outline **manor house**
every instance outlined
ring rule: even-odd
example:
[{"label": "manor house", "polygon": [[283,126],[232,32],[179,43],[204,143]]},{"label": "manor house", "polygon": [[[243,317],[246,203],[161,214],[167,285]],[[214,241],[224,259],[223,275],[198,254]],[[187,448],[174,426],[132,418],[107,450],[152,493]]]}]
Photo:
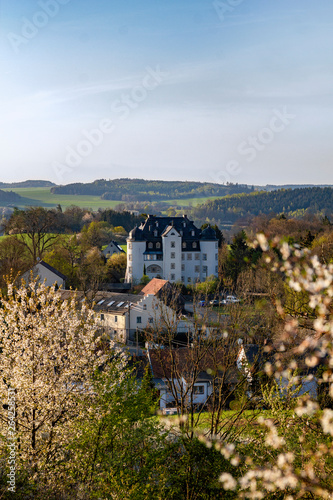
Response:
[{"label": "manor house", "polygon": [[144,273],[150,278],[161,278],[173,282],[181,282],[188,284],[203,281],[210,275],[218,276],[218,242],[215,231],[209,226],[203,230],[199,229],[184,215],[180,217],[161,217],[149,215],[146,221],[131,231],[127,240],[127,259],[126,282],[138,283],[142,277]]}]

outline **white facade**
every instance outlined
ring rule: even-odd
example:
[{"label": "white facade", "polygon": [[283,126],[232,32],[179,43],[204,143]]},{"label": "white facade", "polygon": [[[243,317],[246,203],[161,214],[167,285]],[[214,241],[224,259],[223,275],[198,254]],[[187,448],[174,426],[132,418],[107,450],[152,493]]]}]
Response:
[{"label": "white facade", "polygon": [[161,278],[172,282],[183,282],[185,285],[205,280],[210,275],[218,276],[218,241],[214,231],[209,227],[202,231],[194,226],[193,222],[186,217],[157,217],[149,216],[147,220],[138,228],[132,230],[127,241],[127,267],[125,281],[135,283],[139,282],[145,272],[149,278]]},{"label": "white facade", "polygon": [[102,250],[103,255],[108,259],[109,258],[114,254],[124,253],[124,251],[115,241],[111,241],[107,246],[106,248]]},{"label": "white facade", "polygon": [[51,286],[56,285],[63,288],[65,287],[66,276],[61,273],[51,266],[43,261],[39,261],[32,269],[26,272],[22,275],[22,279],[28,282],[32,279],[38,279],[38,282],[45,283],[46,286]]}]

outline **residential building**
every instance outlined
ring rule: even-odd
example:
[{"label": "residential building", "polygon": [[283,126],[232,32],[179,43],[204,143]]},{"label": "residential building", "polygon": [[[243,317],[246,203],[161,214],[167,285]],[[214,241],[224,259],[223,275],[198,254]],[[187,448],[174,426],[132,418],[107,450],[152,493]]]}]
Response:
[{"label": "residential building", "polygon": [[[93,298],[93,308],[99,321],[102,330],[113,339],[121,342],[125,344],[129,342],[136,342],[141,331],[148,329],[161,331],[166,324],[173,326],[176,333],[188,332],[192,327],[192,323],[178,318],[177,312],[156,297],[152,294],[146,295],[140,295],[99,291]],[[60,291],[63,300],[70,299],[74,293],[79,303],[84,297],[83,292],[74,292],[70,290]]]},{"label": "residential building", "polygon": [[125,281],[133,283],[139,282],[144,273],[151,279],[158,278],[170,281],[171,283],[182,282],[186,285],[197,282],[203,281],[210,275],[218,276],[218,241],[215,231],[209,226],[203,230],[199,229],[184,215],[180,217],[163,217],[148,215],[146,221],[131,231],[127,240],[127,267]]},{"label": "residential building", "polygon": [[106,248],[102,250],[102,252],[106,259],[110,258],[113,254],[125,253],[124,251],[118,243],[114,241],[111,241],[107,246]]},{"label": "residential building", "polygon": [[46,286],[51,286],[56,285],[60,287],[64,288],[66,283],[66,276],[47,263],[42,260],[35,264],[32,268],[24,273],[21,278],[28,282],[32,279],[36,279],[40,282],[45,282]]}]

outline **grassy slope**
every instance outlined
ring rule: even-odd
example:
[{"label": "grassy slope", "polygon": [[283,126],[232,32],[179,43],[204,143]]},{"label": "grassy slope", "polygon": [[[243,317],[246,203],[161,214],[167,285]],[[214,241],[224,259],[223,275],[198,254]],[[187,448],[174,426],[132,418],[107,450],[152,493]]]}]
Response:
[{"label": "grassy slope", "polygon": [[[54,207],[60,204],[64,208],[74,205],[84,208],[89,208],[96,210],[99,208],[114,208],[120,201],[101,200],[98,196],[89,196],[57,195],[50,194],[50,188],[41,188],[21,188],[3,189],[6,190],[11,190],[22,196],[31,200],[37,200],[42,206]],[[25,202],[24,204],[29,206],[29,202]]]},{"label": "grassy slope", "polygon": [[[114,200],[101,200],[99,196],[79,195],[52,195],[49,188],[42,187],[38,188],[7,188],[3,190],[11,190],[28,200],[23,200],[23,205],[18,205],[20,209],[23,206],[36,205],[38,201],[41,205],[49,207],[54,207],[60,204],[64,208],[74,205],[84,208],[89,208],[96,210],[99,208],[113,208],[120,203],[120,201]],[[195,206],[199,204],[204,203],[209,200],[213,200],[222,197],[205,197],[203,198],[194,198],[174,200],[165,200],[165,203],[174,206],[180,206],[184,207],[191,206]],[[36,201],[33,204],[32,200]]]}]

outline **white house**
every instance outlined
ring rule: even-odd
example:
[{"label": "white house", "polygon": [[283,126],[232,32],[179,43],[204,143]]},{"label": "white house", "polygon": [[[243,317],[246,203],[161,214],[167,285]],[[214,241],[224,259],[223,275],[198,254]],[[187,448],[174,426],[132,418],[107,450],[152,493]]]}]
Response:
[{"label": "white house", "polygon": [[27,271],[21,276],[27,283],[32,279],[38,278],[38,282],[45,282],[46,286],[50,286],[55,285],[65,287],[66,280],[66,276],[42,260],[41,260],[28,271]]},{"label": "white house", "polygon": [[218,241],[215,231],[209,226],[203,230],[199,229],[184,215],[180,217],[158,217],[149,215],[145,222],[131,231],[127,240],[127,267],[125,281],[133,283],[138,282],[144,273],[150,278],[161,278],[173,282],[181,282],[188,284],[204,280],[211,275],[218,276]]},{"label": "white house", "polygon": [[118,243],[114,241],[111,241],[107,246],[106,248],[102,250],[103,255],[107,258],[106,259],[110,258],[113,254],[125,253],[124,251]]},{"label": "white house", "polygon": [[162,411],[169,407],[176,407],[176,398],[183,401],[185,405],[191,402],[199,407],[206,404],[212,392],[212,377],[203,369],[200,373],[199,372],[193,384],[191,372],[192,366],[191,361],[190,348],[168,349],[152,349],[148,348],[147,353],[154,384],[159,394],[159,404]]},{"label": "white house", "polygon": [[[175,311],[152,294],[144,296],[140,295],[99,291],[94,297],[94,303],[93,308],[99,320],[101,329],[111,338],[119,341],[125,343],[129,341],[136,341],[139,333],[147,328],[161,330],[167,325],[173,327],[177,333],[186,333],[192,329],[192,323],[185,320],[179,320]],[[63,300],[69,299],[74,292],[70,290],[60,291]],[[84,296],[83,292],[76,292],[78,301],[83,300]]]}]

